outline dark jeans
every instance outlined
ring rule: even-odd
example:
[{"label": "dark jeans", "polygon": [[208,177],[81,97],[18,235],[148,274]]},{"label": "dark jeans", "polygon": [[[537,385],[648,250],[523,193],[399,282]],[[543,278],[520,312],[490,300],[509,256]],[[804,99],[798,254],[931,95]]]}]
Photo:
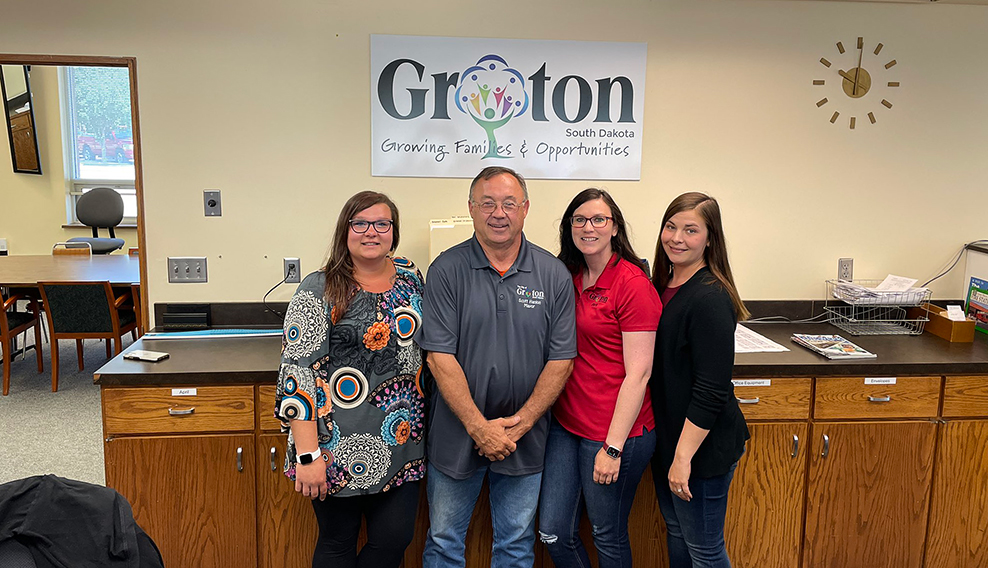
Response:
[{"label": "dark jeans", "polygon": [[710,478],[690,478],[688,485],[693,498],[688,502],[674,496],[670,490],[666,471],[662,469],[653,464],[653,476],[659,506],[668,529],[667,538],[671,568],[730,568],[731,564],[725,548],[724,529],[729,487],[737,464],[732,465],[728,473]]},{"label": "dark jeans", "polygon": [[[312,568],[397,568],[402,561],[404,552],[413,537],[420,490],[420,482],[409,482],[385,492],[363,496],[341,497],[328,497],[323,501],[313,500],[313,506],[319,527],[319,535],[313,557]],[[362,517],[366,517],[367,531],[367,541],[358,554],[357,549],[357,540]]]},{"label": "dark jeans", "polygon": [[548,436],[539,512],[539,532],[541,540],[545,543],[556,568],[591,568],[587,553],[579,534],[579,525],[584,504],[593,530],[593,540],[597,551],[600,568],[631,568],[631,551],[628,534],[628,518],[641,477],[653,454],[656,438],[654,431],[630,438],[625,442],[617,481],[606,486],[593,481],[594,460],[603,443],[573,435],[553,419]]}]

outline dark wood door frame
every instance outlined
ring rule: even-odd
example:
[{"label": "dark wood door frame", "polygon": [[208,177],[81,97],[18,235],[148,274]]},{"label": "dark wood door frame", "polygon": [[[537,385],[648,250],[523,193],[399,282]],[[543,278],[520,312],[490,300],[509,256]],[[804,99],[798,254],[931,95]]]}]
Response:
[{"label": "dark wood door frame", "polygon": [[9,65],[81,66],[108,67],[126,67],[129,73],[132,127],[134,149],[135,183],[137,206],[137,231],[140,265],[140,277],[142,289],[141,308],[141,321],[149,323],[147,266],[146,233],[144,219],[141,137],[141,132],[138,108],[137,61],[135,57],[80,56],[66,55],[7,54],[0,53],[0,64]]}]

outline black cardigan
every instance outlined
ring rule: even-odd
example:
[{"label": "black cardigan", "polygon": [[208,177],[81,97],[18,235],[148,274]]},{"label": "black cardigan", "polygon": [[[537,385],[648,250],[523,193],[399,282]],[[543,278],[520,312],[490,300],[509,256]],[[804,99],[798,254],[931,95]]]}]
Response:
[{"label": "black cardigan", "polygon": [[676,447],[686,419],[709,432],[692,459],[691,476],[706,478],[725,474],[744,452],[745,441],[750,437],[743,415],[739,408],[731,381],[734,359],[734,334],[737,321],[732,298],[705,266],[690,278],[663,308],[656,341],[652,375],[649,382],[657,433],[657,445],[653,460],[653,472],[657,479],[665,478],[672,464]]}]

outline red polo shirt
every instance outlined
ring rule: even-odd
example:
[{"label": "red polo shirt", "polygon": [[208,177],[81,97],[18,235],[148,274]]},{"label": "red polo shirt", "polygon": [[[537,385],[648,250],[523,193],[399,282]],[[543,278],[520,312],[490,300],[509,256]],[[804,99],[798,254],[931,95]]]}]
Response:
[{"label": "red polo shirt", "polygon": [[[553,406],[553,415],[565,429],[574,434],[589,439],[603,442],[608,431],[619,392],[626,375],[623,352],[622,332],[657,331],[661,311],[661,303],[659,297],[647,275],[638,267],[624,259],[616,260],[614,255],[594,285],[583,291],[582,272],[573,277],[576,299],[577,354],[572,374],[559,398]],[[640,436],[644,427],[651,431],[655,427],[650,394],[646,389],[641,409],[628,437]]]}]

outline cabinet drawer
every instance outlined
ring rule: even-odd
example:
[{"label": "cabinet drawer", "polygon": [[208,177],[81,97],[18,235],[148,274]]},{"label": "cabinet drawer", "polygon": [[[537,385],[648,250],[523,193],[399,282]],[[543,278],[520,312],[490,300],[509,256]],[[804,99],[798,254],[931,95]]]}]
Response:
[{"label": "cabinet drawer", "polygon": [[816,385],[814,419],[833,419],[912,418],[935,417],[938,411],[940,387],[940,377],[913,377],[897,378],[894,384],[866,384],[866,377],[853,378],[818,378]]},{"label": "cabinet drawer", "polygon": [[811,394],[811,378],[784,378],[780,379],[734,379],[734,392],[746,420],[799,419],[808,419]]},{"label": "cabinet drawer", "polygon": [[281,425],[280,421],[274,417],[274,408],[276,392],[276,385],[260,385],[258,389],[257,407],[258,421],[261,430],[266,431],[280,431]]},{"label": "cabinet drawer", "polygon": [[945,382],[943,412],[942,417],[979,417],[988,416],[988,376],[966,376],[962,377],[947,377]]},{"label": "cabinet drawer", "polygon": [[[253,386],[217,386],[175,389],[162,387],[140,388],[105,388],[102,391],[105,434],[191,433],[243,431],[254,429],[254,413]],[[194,395],[178,395],[193,392]]]}]

